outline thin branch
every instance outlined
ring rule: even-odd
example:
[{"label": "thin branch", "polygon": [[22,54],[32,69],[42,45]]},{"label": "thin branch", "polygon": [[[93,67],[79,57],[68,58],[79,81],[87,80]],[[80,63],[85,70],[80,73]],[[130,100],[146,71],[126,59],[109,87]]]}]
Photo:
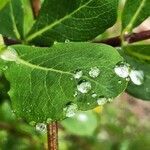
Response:
[{"label": "thin branch", "polygon": [[48,150],[58,150],[58,124],[55,120],[55,122],[50,123],[52,124],[47,125],[47,134],[48,146]]},{"label": "thin branch", "polygon": [[[132,43],[144,40],[150,39],[150,30],[146,30],[148,31],[144,31],[137,33],[132,33],[128,35],[125,36],[125,41],[130,42],[128,43]],[[122,37],[118,36],[116,37],[115,37],[103,40],[95,40],[92,42],[97,43],[102,43],[110,45],[115,47],[120,46],[121,46],[121,38]]]}]

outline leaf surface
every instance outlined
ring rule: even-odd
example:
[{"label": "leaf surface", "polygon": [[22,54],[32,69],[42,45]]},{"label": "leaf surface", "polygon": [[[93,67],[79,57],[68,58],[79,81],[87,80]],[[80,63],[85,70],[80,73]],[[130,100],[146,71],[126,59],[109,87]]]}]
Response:
[{"label": "leaf surface", "polygon": [[139,85],[132,84],[134,83],[130,81],[130,82],[127,88],[127,92],[128,92],[135,97],[145,100],[150,100],[150,45],[130,45],[125,47],[124,46],[124,51],[125,51],[127,55],[124,57],[126,57],[126,61],[132,66],[132,68],[136,70],[143,71],[144,75],[144,80],[143,84]]},{"label": "leaf surface", "polygon": [[125,6],[124,11],[123,9],[122,20],[122,28],[124,31],[131,32],[131,30],[139,25],[146,19],[150,16],[149,5],[150,7],[150,0],[127,0]]},{"label": "leaf surface", "polygon": [[[58,43],[49,48],[44,48],[24,46],[12,46],[17,51],[18,55],[16,62],[6,62],[8,68],[4,71],[7,79],[10,81],[11,89],[9,93],[12,101],[13,108],[17,115],[29,121],[41,122],[45,122],[49,117],[53,120],[60,120],[66,118],[66,113],[64,113],[64,108],[68,107],[72,103],[77,105],[79,110],[88,110],[93,108],[97,106],[97,100],[99,96],[103,96],[107,98],[113,98],[117,96],[125,90],[127,84],[126,80],[117,76],[114,71],[114,66],[119,62],[124,60],[115,49],[109,46],[102,44],[103,45],[98,44],[79,42],[75,43]],[[91,86],[87,93],[83,93],[79,90],[77,90],[77,86],[84,82],[89,82]],[[99,68],[100,72],[99,76],[94,78],[89,75],[89,71],[94,67]],[[81,70],[83,74],[80,79],[75,79],[74,77],[76,70]],[[98,97],[92,97],[93,91]],[[118,81],[123,82],[119,85]]]},{"label": "leaf surface", "polygon": [[98,35],[103,32],[108,28],[112,26],[115,22],[116,21],[117,13],[118,0],[73,0],[69,1],[63,0],[45,0],[42,6],[40,14],[37,21],[34,25],[27,39],[28,42],[31,42],[42,45],[47,45],[51,42],[55,41],[64,42],[67,38],[71,41],[85,41],[90,40],[94,38]]}]

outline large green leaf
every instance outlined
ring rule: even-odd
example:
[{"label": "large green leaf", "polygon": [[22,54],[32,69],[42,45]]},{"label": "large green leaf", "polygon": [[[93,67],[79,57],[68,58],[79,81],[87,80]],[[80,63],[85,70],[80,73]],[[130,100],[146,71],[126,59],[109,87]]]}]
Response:
[{"label": "large green leaf", "polygon": [[122,16],[122,27],[124,31],[130,32],[132,29],[140,24],[146,19],[150,16],[150,12],[149,8],[150,4],[150,0],[127,0],[125,6]]},{"label": "large green leaf", "polygon": [[0,11],[7,3],[11,0],[0,0]]},{"label": "large green leaf", "polygon": [[30,1],[28,0],[10,0],[5,6],[4,8],[0,10],[0,34],[1,34],[8,37],[15,39],[23,39],[29,30],[32,26],[33,22],[33,18],[32,11],[30,5]]},{"label": "large green leaf", "polygon": [[[110,46],[90,43],[80,43],[58,43],[49,48],[44,48],[24,46],[15,46],[13,47],[18,54],[17,59],[14,50],[9,50],[4,54],[7,54],[7,57],[1,56],[3,59],[16,60],[15,62],[8,62],[7,65],[8,68],[4,72],[9,82],[10,80],[11,89],[9,93],[12,100],[12,104],[13,108],[17,115],[29,121],[44,122],[48,119],[49,120],[58,120],[63,119],[67,116],[69,116],[68,111],[74,110],[74,108],[78,107],[78,110],[86,110],[91,109],[97,106],[97,99],[102,96],[109,98],[113,98],[117,96],[124,91],[127,83],[125,79],[120,77],[115,74],[114,69],[115,65],[119,62],[124,60],[115,49]],[[90,70],[96,67],[100,70],[100,74],[94,77],[89,75]],[[79,70],[83,72],[83,76],[77,76],[76,71],[79,73]],[[92,97],[93,93],[98,95]],[[86,92],[81,90],[85,90],[86,88]]]},{"label": "large green leaf", "polygon": [[135,97],[145,100],[150,100],[150,61],[149,63],[150,57],[150,45],[130,45],[125,47],[124,46],[124,51],[125,51],[127,55],[124,57],[126,57],[126,61],[131,65],[133,69],[139,71],[143,71],[144,75],[144,80],[142,84],[140,85],[138,85],[134,84],[131,80],[127,88],[127,92],[128,92]]},{"label": "large green leaf", "polygon": [[75,135],[84,136],[92,136],[94,132],[98,125],[98,120],[96,114],[93,112],[89,111],[87,112],[78,112],[74,117],[70,118],[67,119],[62,121],[61,123],[66,130],[70,133]]},{"label": "large green leaf", "polygon": [[34,25],[27,39],[28,42],[31,41],[34,43],[41,45],[49,45],[49,43],[55,41],[59,41],[64,42],[67,38],[71,41],[85,41],[93,39],[95,37],[106,30],[106,29],[110,27],[115,23],[117,15],[117,10],[118,0],[66,0],[45,0],[42,6],[41,11],[39,17],[37,21]]}]

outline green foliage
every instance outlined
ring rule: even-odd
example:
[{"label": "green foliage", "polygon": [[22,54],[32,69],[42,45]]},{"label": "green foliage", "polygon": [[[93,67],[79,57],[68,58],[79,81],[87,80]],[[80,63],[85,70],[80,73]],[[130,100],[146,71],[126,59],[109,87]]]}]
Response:
[{"label": "green foliage", "polygon": [[[126,54],[125,57],[127,62],[131,65],[133,69],[141,71],[143,71],[144,75],[144,80],[142,84],[140,85],[135,85],[131,80],[130,82],[127,89],[128,92],[135,97],[146,100],[150,100],[150,62],[149,64],[150,58],[150,53],[149,48],[150,50],[150,45],[130,45],[125,47],[124,46],[124,50]],[[131,56],[128,56],[129,55]]]},{"label": "green foliage", "polygon": [[51,42],[55,41],[59,41],[63,42],[67,39],[71,40],[72,41],[84,41],[91,40],[111,26],[115,23],[117,15],[117,12],[118,0],[83,0],[85,1],[79,0],[68,1],[64,0],[45,0],[43,4],[41,9],[40,14],[29,35],[27,38],[27,42],[32,41],[32,42],[37,44],[38,45],[50,45]]},{"label": "green foliage", "polygon": [[[10,82],[11,86],[11,90],[9,93],[12,100],[12,104],[15,111],[19,116],[25,118],[29,121],[41,122],[45,122],[49,117],[53,120],[59,120],[65,118],[65,114],[62,110],[70,104],[74,103],[78,105],[79,110],[87,110],[93,108],[97,105],[97,101],[99,96],[103,96],[107,98],[113,98],[119,95],[126,87],[126,80],[116,75],[114,71],[114,68],[117,63],[124,60],[122,58],[115,49],[109,46],[101,44],[85,43],[58,43],[49,48],[44,48],[24,46],[22,45],[13,47],[16,51],[18,55],[15,63],[9,62],[7,64],[8,69],[5,72],[6,77]],[[81,83],[85,83],[85,80],[91,84],[91,87],[87,93],[82,93],[81,91],[77,91],[77,85],[80,85]],[[89,76],[89,70],[94,67],[98,67],[100,71],[100,75],[95,78]],[[77,70],[83,71],[83,76],[79,79],[74,78]],[[98,97],[92,99],[93,92],[97,94]],[[119,84],[118,81],[122,81],[122,84]],[[11,49],[7,51],[11,53]],[[77,92],[77,96],[73,95]]]},{"label": "green foliage", "polygon": [[61,123],[63,126],[67,131],[68,132],[75,135],[82,136],[92,136],[94,132],[97,127],[98,122],[96,114],[91,111],[87,111],[89,112],[78,112],[74,117],[70,118],[67,119],[62,121]]},{"label": "green foliage", "polygon": [[0,11],[7,3],[11,0],[0,0]]},{"label": "green foliage", "polygon": [[33,22],[33,17],[31,7],[29,7],[30,5],[30,1],[28,0],[10,0],[3,9],[0,10],[0,26],[1,24],[0,30],[0,34],[2,34],[7,37],[15,39],[24,39],[27,33],[32,26]]},{"label": "green foliage", "polygon": [[150,1],[148,0],[127,0],[122,16],[122,28],[125,32],[128,31],[126,32],[131,32],[133,28],[138,26],[139,25],[146,19],[150,16],[149,5],[150,7]]}]

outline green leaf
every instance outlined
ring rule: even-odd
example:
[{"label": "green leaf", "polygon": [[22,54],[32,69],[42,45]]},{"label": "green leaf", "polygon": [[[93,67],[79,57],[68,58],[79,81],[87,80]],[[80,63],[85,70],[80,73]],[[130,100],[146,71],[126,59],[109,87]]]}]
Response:
[{"label": "green leaf", "polygon": [[62,125],[69,133],[80,136],[92,136],[96,128],[97,128],[98,122],[96,114],[90,111],[86,112],[81,112],[77,113],[74,117],[70,118],[67,119],[62,121],[61,123]]},{"label": "green leaf", "polygon": [[131,32],[131,30],[135,27],[139,25],[146,19],[150,16],[149,5],[150,7],[150,0],[127,0],[125,6],[122,16],[122,28],[124,31],[125,32]]},{"label": "green leaf", "polygon": [[32,26],[33,22],[33,18],[32,11],[30,5],[30,1],[28,0],[10,0],[3,9],[0,10],[0,34],[1,34],[7,37],[14,39],[23,39],[26,35],[29,30]]},{"label": "green leaf", "polygon": [[40,45],[51,45],[48,43],[55,41],[59,41],[64,42],[67,38],[71,41],[85,41],[90,40],[94,38],[101,33],[103,33],[106,29],[110,27],[115,23],[117,15],[117,12],[118,0],[73,0],[69,1],[63,0],[45,0],[42,6],[41,11],[39,17],[37,21],[34,25],[27,39],[28,42],[32,42]]},{"label": "green leaf", "polygon": [[0,0],[0,11],[7,3],[11,0]]},{"label": "green leaf", "polygon": [[[13,46],[13,47],[19,55],[17,56],[14,51],[10,50],[6,53],[9,57],[4,57],[11,60],[16,59],[16,62],[8,62],[7,65],[8,68],[5,72],[6,77],[11,85],[11,89],[9,93],[12,101],[13,108],[17,115],[29,121],[42,122],[46,122],[46,120],[58,120],[66,118],[66,108],[72,106],[72,104],[77,105],[79,110],[88,110],[93,108],[97,106],[97,100],[99,96],[103,96],[107,98],[113,98],[117,96],[124,91],[127,83],[125,79],[119,77],[115,74],[114,69],[115,65],[119,62],[124,60],[115,49],[109,46],[102,44],[84,43],[76,43],[58,43],[49,48],[44,48],[24,46]],[[93,67],[99,67],[100,72],[97,78],[90,77],[89,72]],[[77,86],[83,83],[88,83],[88,91],[85,93],[80,92],[80,90],[77,90]],[[83,71],[83,76],[79,79],[74,78],[77,70]],[[92,97],[93,92],[98,95],[96,97]],[[12,58],[12,53],[18,57],[13,56]],[[120,80],[122,84],[119,83]]]},{"label": "green leaf", "polygon": [[[149,63],[150,57],[150,45],[130,45],[123,48],[126,53],[126,60],[131,66],[134,70],[143,71],[144,75],[144,80],[142,84],[140,85],[138,85],[134,84],[131,80],[127,88],[127,92],[134,96],[135,97],[145,100],[150,100],[150,61]],[[128,54],[130,55],[127,55]]]}]

